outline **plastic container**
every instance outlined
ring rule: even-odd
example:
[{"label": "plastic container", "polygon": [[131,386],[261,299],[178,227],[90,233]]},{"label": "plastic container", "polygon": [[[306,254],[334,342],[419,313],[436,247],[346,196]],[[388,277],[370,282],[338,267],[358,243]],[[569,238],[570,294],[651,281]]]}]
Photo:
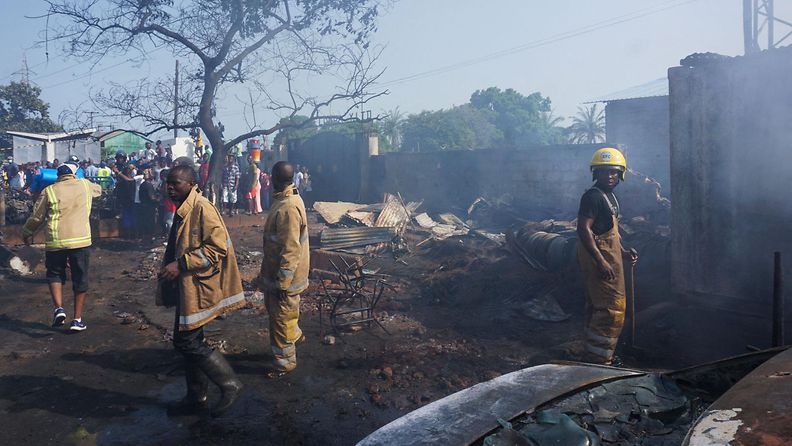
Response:
[{"label": "plastic container", "polygon": [[[54,184],[57,179],[57,169],[51,168],[41,168],[39,174],[35,176],[31,184],[30,189],[32,193],[40,192],[49,185]],[[79,168],[76,174],[76,178],[83,178],[85,177],[83,169]]]}]

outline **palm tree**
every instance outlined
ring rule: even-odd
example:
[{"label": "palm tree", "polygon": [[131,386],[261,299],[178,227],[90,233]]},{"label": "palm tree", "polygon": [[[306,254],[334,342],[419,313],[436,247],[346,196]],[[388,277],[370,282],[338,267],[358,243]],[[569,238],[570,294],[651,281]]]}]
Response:
[{"label": "palm tree", "polygon": [[395,151],[399,150],[401,143],[401,125],[404,120],[404,116],[400,111],[398,107],[390,111],[380,122],[379,126],[382,133],[389,143],[390,147]]},{"label": "palm tree", "polygon": [[591,144],[605,141],[605,117],[604,110],[598,109],[598,104],[594,104],[589,107],[579,107],[576,115],[571,118],[573,122],[569,129],[571,142],[578,144]]},{"label": "palm tree", "polygon": [[542,126],[546,129],[550,129],[558,126],[564,119],[563,117],[559,117],[555,116],[552,110],[550,111],[546,111],[541,113],[540,117]]}]

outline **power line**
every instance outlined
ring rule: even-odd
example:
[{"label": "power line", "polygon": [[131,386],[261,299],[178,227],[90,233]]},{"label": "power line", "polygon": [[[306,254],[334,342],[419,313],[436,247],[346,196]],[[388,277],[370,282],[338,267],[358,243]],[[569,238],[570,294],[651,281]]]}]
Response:
[{"label": "power line", "polygon": [[484,62],[558,42],[616,25],[635,20],[681,6],[695,2],[700,0],[684,0],[680,4],[679,0],[672,0],[662,5],[644,9],[620,16],[615,17],[580,28],[506,49],[441,67],[413,74],[382,83],[381,86],[391,86],[464,68]]},{"label": "power line", "polygon": [[[94,71],[90,71],[76,77],[50,85],[42,87],[42,89],[47,88],[51,88],[59,86],[93,76],[93,75],[104,72],[128,63],[134,61],[131,59],[127,59],[120,62],[98,70]],[[147,54],[151,54],[161,50],[166,47],[161,47],[154,50],[147,53]]]},{"label": "power line", "polygon": [[[436,75],[445,73],[509,55],[547,45],[596,31],[601,29],[639,19],[651,15],[695,2],[700,0],[670,0],[661,4],[635,11],[598,22],[577,29],[568,31],[513,47],[453,64],[387,81],[379,85],[386,86],[395,85]],[[242,115],[244,111],[222,115],[226,117]]]},{"label": "power line", "polygon": [[[53,72],[38,76],[33,80],[38,81],[55,75],[79,66],[84,64],[84,62],[77,62],[77,63],[64,67]],[[190,19],[189,17],[179,17],[181,18],[176,18],[164,24],[166,27],[176,23]],[[32,69],[49,63],[48,59],[29,67]],[[168,46],[163,45],[147,53],[150,54],[162,50]],[[77,80],[78,80],[86,75],[93,74],[94,73],[85,73],[72,80]],[[10,78],[18,73],[15,72],[2,77],[6,78]],[[130,61],[129,59],[121,63],[122,64]],[[70,82],[70,80],[63,82]],[[56,84],[57,86],[62,84]],[[114,66],[121,65],[118,64]]]}]

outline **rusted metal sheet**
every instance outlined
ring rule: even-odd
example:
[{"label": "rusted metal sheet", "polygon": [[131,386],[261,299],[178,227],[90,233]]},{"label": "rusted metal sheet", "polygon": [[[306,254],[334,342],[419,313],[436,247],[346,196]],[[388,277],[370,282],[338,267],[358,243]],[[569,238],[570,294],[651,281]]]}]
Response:
[{"label": "rusted metal sheet", "polygon": [[326,228],[322,231],[321,238],[321,246],[325,249],[333,249],[346,248],[371,245],[391,241],[396,235],[396,228],[381,228],[357,227],[355,228]]},{"label": "rusted metal sheet", "polygon": [[497,419],[509,420],[546,402],[586,386],[622,377],[644,375],[640,372],[585,364],[546,364],[513,372],[458,392],[414,411],[382,427],[359,442],[357,446],[368,446],[389,444],[408,445],[468,445],[479,439],[485,434],[498,426]]},{"label": "rusted metal sheet", "polygon": [[689,446],[722,445],[741,446],[792,445],[792,349],[787,349],[762,364],[738,382],[706,410],[692,428],[683,444]]}]

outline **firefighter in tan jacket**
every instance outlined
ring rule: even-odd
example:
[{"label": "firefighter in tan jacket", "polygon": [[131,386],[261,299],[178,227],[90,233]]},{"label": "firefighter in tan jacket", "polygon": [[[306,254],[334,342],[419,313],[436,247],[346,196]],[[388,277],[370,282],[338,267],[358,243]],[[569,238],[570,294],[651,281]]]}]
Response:
[{"label": "firefighter in tan jacket", "polygon": [[296,344],[304,340],[303,334],[298,324],[299,316],[300,294],[308,287],[309,261],[309,248],[307,219],[304,203],[292,181],[294,170],[293,166],[286,162],[277,162],[272,169],[272,178],[274,189],[273,203],[264,225],[263,246],[263,259],[258,282],[261,289],[265,290],[266,296],[265,302],[269,316],[269,334],[274,361],[270,368],[269,377],[279,376],[295,369],[297,365]]},{"label": "firefighter in tan jacket", "polygon": [[35,204],[32,214],[23,227],[23,233],[26,243],[30,243],[33,235],[42,226],[46,227],[45,249],[46,253],[46,276],[55,309],[53,315],[53,326],[62,326],[67,318],[62,302],[62,288],[66,281],[67,262],[71,273],[72,288],[75,296],[74,309],[74,318],[68,328],[72,331],[82,331],[88,327],[82,320],[82,311],[87,296],[88,284],[89,248],[92,243],[90,223],[90,216],[93,198],[101,195],[101,187],[84,179],[79,179],[75,177],[78,167],[75,160],[71,160],[58,167],[56,182],[44,189]]},{"label": "firefighter in tan jacket", "polygon": [[233,405],[241,392],[242,384],[227,361],[220,352],[209,347],[204,340],[203,326],[223,313],[239,307],[245,303],[244,293],[231,239],[219,211],[196,189],[197,175],[192,167],[183,165],[172,168],[167,178],[167,194],[178,206],[168,240],[158,284],[157,304],[176,307],[173,340],[174,347],[184,356],[187,396],[181,401],[169,406],[169,413],[187,413],[199,411],[208,407],[208,380],[212,381],[220,388],[222,395],[220,401],[212,408],[212,416],[219,416]]}]

